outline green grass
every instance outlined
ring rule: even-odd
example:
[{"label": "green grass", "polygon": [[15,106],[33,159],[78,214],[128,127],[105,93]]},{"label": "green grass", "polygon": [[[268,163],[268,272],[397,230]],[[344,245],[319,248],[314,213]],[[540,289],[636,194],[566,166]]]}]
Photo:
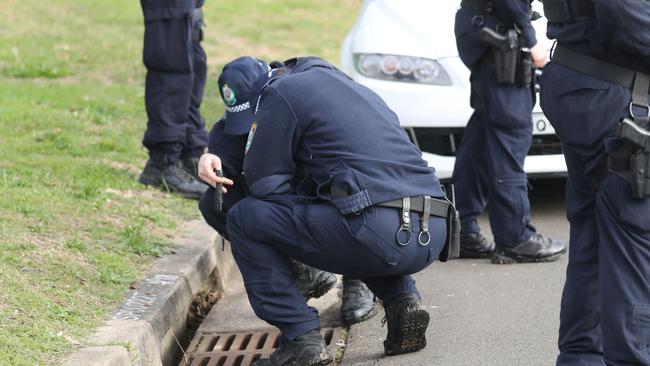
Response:
[{"label": "green grass", "polygon": [[[147,157],[141,142],[146,120],[143,103],[142,18],[138,2],[134,0],[52,0],[0,0],[0,365],[54,364],[60,361],[89,335],[121,300],[130,283],[141,277],[151,261],[169,251],[171,240],[184,221],[199,217],[195,202],[142,187],[135,180]],[[338,63],[340,42],[353,22],[359,5],[357,0],[218,1],[208,0],[205,8],[207,29],[204,44],[209,60],[209,77],[203,109],[209,126],[224,112],[216,88],[216,80],[222,64],[236,57],[248,54],[271,60],[303,55],[317,55]]]}]

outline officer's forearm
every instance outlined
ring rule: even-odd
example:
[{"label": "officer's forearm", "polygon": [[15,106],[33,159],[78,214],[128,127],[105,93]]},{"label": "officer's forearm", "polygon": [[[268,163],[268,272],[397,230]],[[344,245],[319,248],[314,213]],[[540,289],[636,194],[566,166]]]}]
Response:
[{"label": "officer's forearm", "polygon": [[516,25],[520,29],[522,37],[521,46],[530,48],[537,43],[535,32],[531,22],[531,18],[530,3],[525,0],[494,0],[495,6],[501,10],[505,19],[501,20],[507,23]]}]

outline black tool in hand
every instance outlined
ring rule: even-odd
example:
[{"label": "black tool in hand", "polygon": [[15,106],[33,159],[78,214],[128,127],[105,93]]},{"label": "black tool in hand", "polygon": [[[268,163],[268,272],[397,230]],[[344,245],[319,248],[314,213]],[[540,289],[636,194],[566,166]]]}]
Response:
[{"label": "black tool in hand", "polygon": [[[223,185],[221,181],[220,181],[215,185],[214,204],[214,210],[220,212],[222,211],[223,201],[223,196],[222,189]],[[222,170],[218,169],[215,169],[215,173],[218,177],[223,178],[223,174]]]}]

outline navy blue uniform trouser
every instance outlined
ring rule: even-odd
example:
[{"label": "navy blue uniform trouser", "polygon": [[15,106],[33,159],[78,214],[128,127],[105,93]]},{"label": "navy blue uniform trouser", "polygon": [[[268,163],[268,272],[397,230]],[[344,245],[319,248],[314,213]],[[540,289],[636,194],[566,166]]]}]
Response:
[{"label": "navy blue uniform trouser", "polygon": [[280,329],[284,338],[290,340],[320,326],[318,316],[315,309],[308,307],[296,284],[287,261],[289,257],[323,270],[362,279],[376,296],[387,303],[400,294],[406,292],[417,293],[415,282],[410,275],[428,266],[438,255],[442,248],[446,235],[445,219],[434,217],[430,219],[431,242],[427,247],[417,244],[417,235],[420,229],[419,215],[412,212],[412,238],[408,245],[400,248],[394,239],[400,225],[400,211],[396,209],[372,207],[363,210],[362,214],[348,219],[340,214],[334,206],[328,203],[304,205],[291,196],[272,200],[261,200],[251,197],[242,200],[229,211],[227,228],[230,238],[234,257],[242,274],[250,303],[257,316]]},{"label": "navy blue uniform trouser", "polygon": [[199,208],[205,221],[225,239],[229,240],[229,237],[227,233],[227,212],[237,203],[246,197],[244,190],[238,185],[228,187],[228,193],[222,195],[223,200],[221,212],[214,210],[214,202],[215,188],[210,187],[203,193],[199,201]]},{"label": "navy blue uniform trouser", "polygon": [[616,122],[629,115],[630,91],[621,86],[605,82],[552,63],[545,68],[541,81],[541,101],[543,109],[562,141],[568,170],[566,197],[567,216],[570,223],[569,261],[561,306],[558,365],[650,365],[650,199],[633,198],[627,181],[617,175],[609,174],[595,193],[590,184],[596,168],[605,158],[606,150],[615,141],[611,138]]},{"label": "navy blue uniform trouser", "polygon": [[532,130],[531,115],[533,104],[531,89],[497,84],[493,71],[488,65],[480,64],[471,73],[472,93],[471,105],[475,110],[463,132],[461,142],[457,152],[453,178],[457,194],[455,207],[459,210],[463,232],[479,232],[477,218],[488,206],[491,229],[497,244],[511,246],[530,238],[535,230],[529,225],[530,217],[530,207],[527,191],[527,179],[523,168],[524,160],[532,142]]},{"label": "navy blue uniform trouser", "polygon": [[205,53],[199,41],[192,41],[193,30],[200,25],[192,18],[196,0],[141,0],[145,21],[143,60],[147,70],[145,85],[145,102],[148,119],[146,131],[144,135],[143,144],[149,150],[151,159],[172,162],[182,157],[191,157],[200,156],[207,144],[207,132],[199,112],[202,100],[207,71]]}]

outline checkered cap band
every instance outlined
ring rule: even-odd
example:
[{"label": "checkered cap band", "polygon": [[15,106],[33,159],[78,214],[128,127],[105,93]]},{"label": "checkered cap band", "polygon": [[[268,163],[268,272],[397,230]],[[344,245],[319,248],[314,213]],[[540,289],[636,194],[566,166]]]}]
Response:
[{"label": "checkered cap band", "polygon": [[250,108],[250,103],[248,102],[234,106],[226,108],[226,111],[232,113],[236,113],[241,112],[245,110]]}]

